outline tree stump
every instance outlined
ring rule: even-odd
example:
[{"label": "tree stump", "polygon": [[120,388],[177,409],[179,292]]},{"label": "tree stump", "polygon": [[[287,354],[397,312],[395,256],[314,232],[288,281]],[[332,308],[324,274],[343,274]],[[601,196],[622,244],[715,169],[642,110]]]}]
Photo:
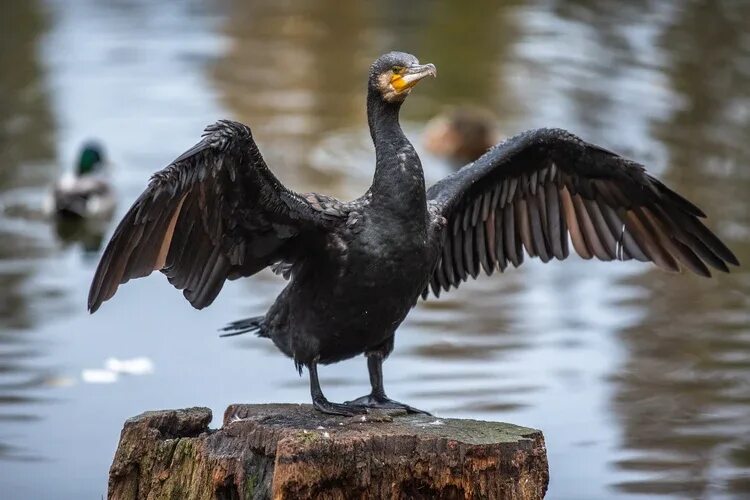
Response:
[{"label": "tree stump", "polygon": [[544,438],[540,431],[504,423],[407,415],[402,412],[372,413],[362,417],[345,418],[320,414],[309,405],[270,404],[266,405],[232,405],[226,409],[222,429],[214,430],[207,428],[212,416],[208,407],[147,412],[126,421],[110,471],[108,497],[113,500],[158,499],[284,499],[321,498],[328,499],[435,498],[542,499],[548,488],[548,467]]}]

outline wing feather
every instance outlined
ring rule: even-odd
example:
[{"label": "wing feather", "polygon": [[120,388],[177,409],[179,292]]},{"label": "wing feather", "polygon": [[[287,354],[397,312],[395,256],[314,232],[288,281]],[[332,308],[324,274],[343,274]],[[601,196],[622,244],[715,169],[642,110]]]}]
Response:
[{"label": "wing feather", "polygon": [[459,281],[466,281],[467,277],[467,273],[465,267],[464,268],[463,246],[462,242],[464,234],[462,229],[457,230],[454,234],[452,239],[454,261],[456,272],[456,285]]},{"label": "wing feather", "polygon": [[526,203],[528,211],[528,217],[531,230],[531,234],[535,249],[541,260],[546,263],[551,259],[547,249],[546,239],[544,233],[545,224],[542,217],[543,210],[539,206],[538,200],[536,193],[532,193],[527,199]]},{"label": "wing feather", "polygon": [[562,260],[568,257],[567,236],[567,226],[564,218],[560,210],[560,196],[557,185],[549,182],[545,187],[547,218],[548,233],[550,240],[552,254],[558,259]]},{"label": "wing feather", "polygon": [[494,267],[490,265],[490,255],[488,251],[486,242],[485,223],[483,222],[478,224],[475,227],[475,234],[476,238],[475,245],[475,249],[479,262],[487,275],[491,275]]},{"label": "wing feather", "polygon": [[502,210],[495,213],[495,242],[496,258],[500,269],[503,270],[507,267],[508,259],[505,252],[505,244],[503,238],[504,232]]},{"label": "wing feather", "polygon": [[114,295],[119,285],[159,270],[166,275],[172,285],[181,290],[195,308],[206,307],[215,299],[226,279],[250,275],[275,262],[304,259],[301,249],[316,241],[315,237],[335,223],[329,213],[326,218],[301,196],[286,189],[267,168],[247,126],[236,122],[221,121],[206,128],[202,140],[153,177],[148,186],[120,222],[103,254],[90,288],[88,306],[92,313]]},{"label": "wing feather", "polygon": [[516,239],[515,225],[514,208],[514,204],[507,204],[503,211],[503,229],[505,250],[509,260],[516,268],[522,263],[522,254],[519,248],[517,248],[520,241]]},{"label": "wing feather", "polygon": [[527,205],[525,198],[518,199],[516,206],[515,214],[516,220],[516,225],[523,245],[529,255],[533,257],[537,255],[533,240],[532,238]]},{"label": "wing feather", "polygon": [[585,259],[591,259],[593,256],[587,245],[578,219],[573,200],[566,186],[560,192],[564,208],[565,218],[566,224],[569,229],[572,243],[578,255]]},{"label": "wing feather", "polygon": [[438,206],[438,214],[446,219],[444,243],[443,256],[436,272],[442,273],[441,287],[456,286],[469,275],[475,278],[481,266],[488,275],[497,268],[504,270],[510,261],[516,268],[523,263],[524,252],[545,262],[553,258],[564,260],[569,254],[568,239],[583,259],[650,261],[669,272],[687,269],[701,276],[711,276],[707,266],[726,272],[729,264],[738,265],[737,259],[728,247],[700,221],[706,216],[697,206],[645,172],[641,165],[559,129],[540,129],[523,133],[493,148],[475,162],[442,180],[428,190],[427,199]]},{"label": "wing feather", "polygon": [[576,216],[580,226],[584,240],[589,251],[600,260],[612,260],[600,240],[593,222],[590,217],[584,204],[583,197],[579,194],[572,198]]}]

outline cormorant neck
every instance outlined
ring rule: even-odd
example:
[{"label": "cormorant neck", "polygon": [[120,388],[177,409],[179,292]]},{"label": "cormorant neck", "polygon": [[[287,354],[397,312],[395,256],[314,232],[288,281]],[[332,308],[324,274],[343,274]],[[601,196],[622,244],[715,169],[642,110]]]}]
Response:
[{"label": "cormorant neck", "polygon": [[402,139],[398,142],[408,142],[401,129],[399,121],[399,111],[403,102],[387,102],[382,98],[377,90],[371,88],[368,90],[367,103],[367,114],[370,133],[377,150],[378,146],[388,139]]},{"label": "cormorant neck", "polygon": [[402,102],[388,102],[383,99],[378,90],[369,87],[367,101],[368,122],[376,153],[376,167],[371,192],[374,203],[413,216],[415,210],[426,211],[426,202],[424,178],[421,163],[412,145],[403,133],[399,121],[399,113]]}]

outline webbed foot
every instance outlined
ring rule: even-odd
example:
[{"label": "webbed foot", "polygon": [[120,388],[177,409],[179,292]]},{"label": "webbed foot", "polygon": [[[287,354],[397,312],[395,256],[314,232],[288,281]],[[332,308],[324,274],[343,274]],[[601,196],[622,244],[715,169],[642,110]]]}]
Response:
[{"label": "webbed foot", "polygon": [[334,415],[346,416],[348,417],[365,414],[367,413],[367,408],[360,405],[350,405],[347,403],[342,404],[331,402],[324,398],[313,398],[313,404],[314,408],[323,413]]},{"label": "webbed foot", "polygon": [[385,396],[376,396],[372,394],[367,395],[351,401],[347,401],[344,405],[349,405],[357,407],[373,409],[381,409],[385,410],[394,409],[399,409],[404,410],[408,413],[413,414],[418,414],[431,415],[429,412],[415,408],[411,406],[391,399]]}]

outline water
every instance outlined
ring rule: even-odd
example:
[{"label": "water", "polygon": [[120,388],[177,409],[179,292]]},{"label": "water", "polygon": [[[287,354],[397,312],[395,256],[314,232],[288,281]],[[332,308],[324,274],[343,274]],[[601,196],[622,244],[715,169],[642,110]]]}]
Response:
[{"label": "water", "polygon": [[[107,471],[124,419],[147,409],[207,405],[218,415],[232,402],[308,401],[307,384],[269,342],[251,337],[217,340],[215,330],[228,321],[262,313],[284,284],[269,272],[228,285],[211,308],[196,312],[159,275],[129,283],[93,317],[85,313],[85,298],[97,256],[78,242],[61,242],[39,211],[48,184],[70,165],[81,142],[91,136],[105,141],[123,214],[151,174],[195,142],[204,125],[224,116],[249,122],[269,164],[288,186],[351,198],[365,190],[372,172],[372,151],[365,126],[363,86],[366,67],[377,54],[398,47],[437,65],[440,77],[418,87],[404,109],[405,129],[417,143],[425,121],[447,104],[468,103],[490,108],[507,134],[534,126],[560,126],[635,158],[710,213],[709,223],[744,262],[750,262],[750,9],[748,2],[546,1],[474,2],[471,10],[457,2],[338,2],[181,2],[40,0],[4,6],[0,24],[0,254],[0,485],[7,498],[95,498],[105,493]],[[563,263],[528,263],[501,276],[486,277],[416,308],[398,332],[396,350],[385,366],[389,395],[445,416],[506,420],[544,430],[552,470],[549,498],[745,498],[750,492],[750,278],[746,267],[711,280],[663,273],[644,265],[582,262],[573,258]],[[331,400],[346,400],[369,390],[362,358],[322,369],[322,384]],[[120,377],[112,384],[85,383],[83,370],[102,368],[109,357],[128,359],[143,356],[154,362],[154,373]],[[428,182],[442,177],[448,168],[425,154]]]}]

